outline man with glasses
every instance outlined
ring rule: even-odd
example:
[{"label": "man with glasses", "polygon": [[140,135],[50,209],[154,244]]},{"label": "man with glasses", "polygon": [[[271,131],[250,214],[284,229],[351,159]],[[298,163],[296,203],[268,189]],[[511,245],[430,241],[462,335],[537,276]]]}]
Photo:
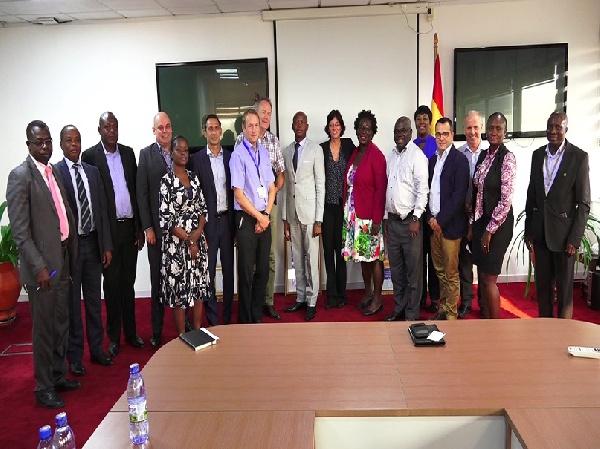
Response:
[{"label": "man with glasses", "polygon": [[432,231],[431,240],[431,254],[440,285],[440,304],[439,311],[432,319],[437,320],[456,319],[459,294],[459,284],[458,261],[461,239],[467,235],[468,219],[464,205],[469,183],[469,164],[467,160],[453,145],[452,121],[448,118],[442,116],[437,122],[435,127],[437,148],[436,154],[429,159],[429,185],[430,191],[427,215],[427,223]]},{"label": "man with glasses", "polygon": [[208,214],[204,230],[205,236],[208,242],[208,258],[209,272],[212,284],[210,289],[211,293],[205,308],[208,322],[211,326],[219,324],[219,318],[215,286],[216,264],[218,251],[223,278],[223,297],[222,324],[229,324],[231,320],[234,286],[234,240],[235,232],[233,202],[233,191],[231,187],[231,175],[229,166],[231,152],[222,148],[221,144],[222,130],[221,123],[217,115],[209,114],[203,119],[203,134],[207,140],[207,147],[201,149],[190,157],[189,169],[196,173],[201,183],[201,188],[207,207]]},{"label": "man with glasses", "polygon": [[26,132],[29,157],[10,172],[6,192],[9,218],[12,225],[12,234],[19,250],[20,270],[20,281],[27,289],[33,324],[33,362],[36,385],[34,390],[37,402],[48,408],[62,408],[65,404],[56,392],[75,390],[81,387],[81,382],[66,379],[67,369],[66,357],[69,325],[69,294],[70,278],[75,274],[77,249],[77,229],[59,173],[49,162],[52,152],[52,140],[48,126],[43,121],[35,120],[27,125]]},{"label": "man with glasses", "polygon": [[144,237],[141,231],[136,198],[136,177],[137,167],[133,149],[118,142],[118,122],[113,112],[105,112],[100,116],[98,129],[101,139],[99,143],[83,152],[82,157],[83,161],[98,168],[104,186],[107,202],[107,211],[113,247],[112,259],[110,265],[104,269],[104,290],[107,319],[106,331],[109,338],[108,354],[113,358],[119,353],[121,328],[123,328],[125,340],[133,346],[138,347],[141,340],[137,335],[135,316],[135,293],[134,289],[138,252],[144,246]]},{"label": "man with glasses", "polygon": [[387,254],[390,265],[394,294],[394,311],[384,319],[387,321],[394,321],[402,319],[419,320],[421,292],[423,287],[422,278],[423,236],[421,220],[426,208],[428,193],[428,161],[422,151],[412,140],[411,120],[407,117],[400,117],[394,127],[394,140],[396,145],[388,157],[386,166],[387,180],[386,204],[384,219],[384,232]]}]

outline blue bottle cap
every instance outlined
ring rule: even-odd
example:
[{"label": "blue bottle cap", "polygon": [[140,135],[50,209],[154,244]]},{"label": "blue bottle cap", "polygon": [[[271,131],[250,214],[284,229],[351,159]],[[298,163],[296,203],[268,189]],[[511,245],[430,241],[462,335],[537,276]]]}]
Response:
[{"label": "blue bottle cap", "polygon": [[138,363],[134,363],[130,365],[130,374],[138,374],[140,370],[139,368],[139,364]]},{"label": "blue bottle cap", "polygon": [[52,430],[50,426],[49,425],[45,425],[39,429],[39,436],[40,440],[46,440],[52,436]]},{"label": "blue bottle cap", "polygon": [[67,421],[67,417],[66,412],[62,412],[56,415],[56,426],[58,427],[62,427],[66,425]]}]

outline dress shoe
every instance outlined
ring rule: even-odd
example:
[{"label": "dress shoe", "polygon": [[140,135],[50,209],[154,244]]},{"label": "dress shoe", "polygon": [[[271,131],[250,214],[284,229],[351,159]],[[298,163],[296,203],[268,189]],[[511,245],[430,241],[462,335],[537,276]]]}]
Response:
[{"label": "dress shoe", "polygon": [[307,308],[307,303],[305,302],[295,302],[295,304],[291,306],[286,308],[285,311],[286,313],[290,313],[295,312],[299,310],[303,310]]},{"label": "dress shoe", "polygon": [[277,320],[282,319],[280,315],[274,307],[273,305],[265,305],[264,308],[264,314],[265,314],[271,318]]},{"label": "dress shoe", "polygon": [[434,313],[434,314],[438,312],[439,308],[438,302],[436,301],[431,301],[431,304],[428,311],[430,313]]},{"label": "dress shoe", "polygon": [[43,392],[36,392],[35,394],[37,402],[43,406],[47,408],[56,409],[64,407],[64,402],[57,394],[55,390],[50,390]]},{"label": "dress shoe", "polygon": [[152,339],[151,337],[150,343],[151,347],[156,348],[160,347],[162,343],[162,339],[161,334],[153,334]]},{"label": "dress shoe", "polygon": [[393,321],[397,321],[405,318],[405,312],[403,311],[399,311],[401,312],[394,312],[391,314],[385,317],[385,321],[391,322]]},{"label": "dress shoe", "polygon": [[336,307],[338,308],[342,308],[347,305],[347,300],[345,296],[340,296],[342,297],[338,297],[337,300]]},{"label": "dress shoe", "polygon": [[127,337],[126,342],[135,348],[141,348],[144,346],[144,342],[139,336],[135,335],[136,336],[128,338]]},{"label": "dress shoe", "polygon": [[445,320],[447,319],[446,313],[439,311],[437,314],[430,318],[430,321]]},{"label": "dress shoe", "polygon": [[72,362],[74,363],[70,363],[70,372],[74,375],[79,377],[83,376],[87,373],[86,372],[84,365],[80,362]]},{"label": "dress shoe", "polygon": [[82,386],[81,382],[73,380],[66,379],[61,382],[55,385],[55,390],[59,392],[78,390]]},{"label": "dress shoe", "polygon": [[309,306],[308,305],[305,320],[308,321],[309,321],[315,318],[316,314],[316,306],[313,307]]},{"label": "dress shoe", "polygon": [[325,307],[326,310],[329,310],[335,307],[337,303],[336,298],[333,298],[327,297],[327,299]]},{"label": "dress shoe", "polygon": [[373,299],[372,295],[371,297],[364,297],[359,303],[357,307],[360,309],[363,309],[368,307],[371,303]]},{"label": "dress shoe", "polygon": [[108,354],[112,357],[114,357],[119,354],[120,346],[118,342],[113,342],[111,341],[108,347]]},{"label": "dress shoe", "polygon": [[458,318],[463,318],[470,313],[471,313],[472,308],[470,306],[462,304],[461,305],[458,310]]},{"label": "dress shoe", "polygon": [[110,357],[102,351],[101,351],[91,355],[91,362],[103,366],[109,366],[113,365],[113,361],[111,357]]},{"label": "dress shoe", "polygon": [[376,314],[382,310],[383,306],[383,302],[381,302],[379,306],[374,310],[367,309],[363,311],[363,315],[366,316],[371,316]]}]

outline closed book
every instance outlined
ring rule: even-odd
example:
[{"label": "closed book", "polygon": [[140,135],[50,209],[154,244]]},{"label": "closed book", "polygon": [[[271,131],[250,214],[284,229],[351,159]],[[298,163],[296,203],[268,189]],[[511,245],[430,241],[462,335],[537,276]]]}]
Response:
[{"label": "closed book", "polygon": [[208,330],[204,328],[199,329],[190,331],[183,334],[179,335],[179,338],[189,345],[192,348],[196,351],[208,346],[215,344],[219,338]]}]

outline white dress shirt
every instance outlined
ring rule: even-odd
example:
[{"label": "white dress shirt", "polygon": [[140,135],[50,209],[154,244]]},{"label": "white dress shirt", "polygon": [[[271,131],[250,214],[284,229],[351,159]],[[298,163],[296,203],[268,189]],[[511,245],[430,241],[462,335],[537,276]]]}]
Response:
[{"label": "white dress shirt", "polygon": [[473,178],[476,164],[482,151],[489,148],[489,142],[481,140],[478,147],[474,153],[469,147],[467,142],[457,149],[462,153],[463,153],[469,162],[470,166],[470,175],[471,181]]},{"label": "white dress shirt", "polygon": [[432,214],[435,218],[440,211],[440,195],[441,189],[440,180],[444,165],[451,147],[450,145],[447,149],[440,154],[439,148],[435,153],[436,162],[432,179],[431,186],[430,196],[429,201],[429,207]]},{"label": "white dress shirt", "polygon": [[[66,158],[64,158],[70,174],[71,179],[71,183],[73,187],[78,211],[78,232],[80,236],[86,233],[83,229],[81,221],[81,206],[78,195],[78,188],[76,183],[74,163],[70,160]],[[90,212],[91,227],[91,231],[95,230],[93,215],[93,209],[92,207],[90,190],[88,181],[87,176],[81,164],[81,160],[77,162],[79,166],[78,170],[81,176],[87,196]]]},{"label": "white dress shirt", "polygon": [[206,151],[211,165],[216,193],[217,213],[221,213],[227,211],[227,197],[226,174],[224,164],[224,158],[222,147],[216,157],[207,145]]}]

